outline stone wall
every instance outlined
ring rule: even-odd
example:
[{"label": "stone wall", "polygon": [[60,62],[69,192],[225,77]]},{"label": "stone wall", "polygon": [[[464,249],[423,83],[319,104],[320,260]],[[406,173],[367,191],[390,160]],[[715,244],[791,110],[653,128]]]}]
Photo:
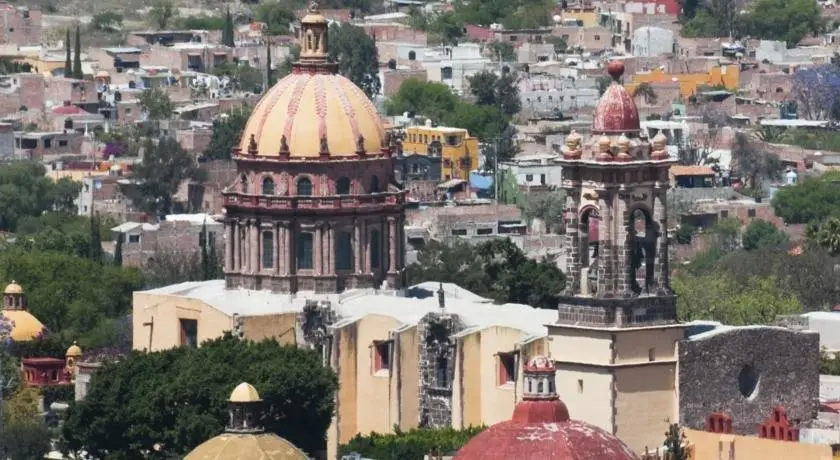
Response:
[{"label": "stone wall", "polygon": [[419,365],[420,384],[419,398],[420,417],[419,426],[435,428],[451,427],[452,413],[452,381],[454,376],[455,344],[450,337],[465,327],[457,316],[438,313],[429,313],[417,325],[420,339],[418,349],[419,357],[418,361]]},{"label": "stone wall", "polygon": [[790,421],[809,421],[817,416],[819,401],[819,335],[811,332],[798,332],[776,327],[751,326],[747,327],[717,329],[695,336],[691,339],[679,342],[679,417],[681,424],[689,428],[703,430],[706,415],[713,412],[721,412],[730,415],[733,421],[733,434],[756,435],[759,424],[763,423],[774,408],[780,406],[787,410]]}]

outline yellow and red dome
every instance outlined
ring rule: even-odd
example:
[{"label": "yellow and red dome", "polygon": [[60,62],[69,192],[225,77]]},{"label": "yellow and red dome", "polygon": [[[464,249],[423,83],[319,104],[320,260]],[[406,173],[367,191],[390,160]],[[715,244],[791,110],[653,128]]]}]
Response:
[{"label": "yellow and red dome", "polygon": [[321,139],[326,138],[330,158],[357,156],[359,138],[363,136],[365,152],[379,152],[385,132],[376,108],[364,92],[348,79],[338,74],[297,71],[281,80],[265,94],[255,108],[243,131],[239,145],[242,155],[249,151],[251,136],[253,136],[259,157],[280,157],[282,139],[285,135],[289,159],[317,159],[321,152]]}]

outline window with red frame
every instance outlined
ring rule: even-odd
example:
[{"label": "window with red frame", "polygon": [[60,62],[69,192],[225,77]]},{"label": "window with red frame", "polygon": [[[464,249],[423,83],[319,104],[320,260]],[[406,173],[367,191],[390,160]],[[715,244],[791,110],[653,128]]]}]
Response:
[{"label": "window with red frame", "polygon": [[515,382],[516,378],[516,362],[514,353],[498,353],[498,368],[499,372],[498,377],[498,385],[504,385]]},{"label": "window with red frame", "polygon": [[390,353],[392,341],[374,341],[373,349],[374,357],[374,373],[382,371],[388,371],[391,366],[391,357]]}]

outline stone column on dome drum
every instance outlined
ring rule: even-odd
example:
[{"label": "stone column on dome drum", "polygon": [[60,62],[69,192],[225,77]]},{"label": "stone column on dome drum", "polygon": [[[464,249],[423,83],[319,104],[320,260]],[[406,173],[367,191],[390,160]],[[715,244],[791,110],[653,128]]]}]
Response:
[{"label": "stone column on dome drum", "polygon": [[389,245],[389,273],[396,273],[396,242],[397,244],[396,235],[396,220],[392,215],[387,218],[388,223]]},{"label": "stone column on dome drum", "polygon": [[282,262],[280,256],[281,252],[280,250],[281,234],[280,236],[281,228],[279,222],[275,222],[272,224],[273,234],[273,273],[276,275],[280,273],[280,266]]},{"label": "stone column on dome drum", "polygon": [[283,228],[285,243],[283,248],[284,260],[284,265],[282,274],[287,275],[296,270],[294,258],[295,250],[293,247],[293,238],[294,230],[293,223],[289,222],[283,222]]},{"label": "stone column on dome drum", "polygon": [[259,242],[260,238],[259,237],[260,225],[258,220],[254,219],[251,222],[250,230],[251,234],[250,257],[250,267],[251,273],[257,273],[260,271]]},{"label": "stone column on dome drum", "polygon": [[362,273],[363,269],[361,262],[361,253],[363,245],[361,239],[361,221],[357,219],[354,219],[353,224],[354,230],[354,234],[353,238],[354,242],[354,266],[356,273]]},{"label": "stone column on dome drum", "polygon": [[362,247],[363,248],[360,252],[361,258],[361,262],[363,265],[362,273],[366,274],[370,274],[372,270],[371,265],[370,235],[369,222],[366,220],[362,220],[361,223]]},{"label": "stone column on dome drum", "polygon": [[250,272],[250,245],[251,241],[250,232],[250,219],[246,219],[242,222],[241,231],[241,272],[246,273]]},{"label": "stone column on dome drum", "polygon": [[314,242],[314,273],[318,275],[322,274],[322,267],[323,257],[322,244],[323,228],[321,223],[317,223],[315,227]]},{"label": "stone column on dome drum", "polygon": [[616,200],[614,204],[616,225],[614,227],[616,232],[612,239],[615,243],[614,250],[615,284],[614,291],[620,296],[629,296],[631,292],[631,277],[636,277],[636,272],[632,269],[632,265],[630,259],[631,249],[631,244],[630,235],[635,235],[635,222],[630,210],[630,201],[632,198],[632,190],[628,189],[623,184],[616,193]]},{"label": "stone column on dome drum", "polygon": [[613,203],[612,191],[608,190],[599,190],[598,193],[600,214],[601,218],[599,222],[599,244],[597,290],[596,297],[611,297],[613,293],[614,271],[613,273],[614,260],[613,229],[614,224],[612,207]]},{"label": "stone column on dome drum", "polygon": [[588,251],[589,247],[585,244],[581,249],[581,244],[579,232],[579,217],[580,207],[579,200],[580,188],[572,185],[565,187],[566,193],[566,235],[565,240],[566,268],[565,273],[567,278],[566,295],[574,295],[581,292],[581,283],[586,281],[581,279],[581,257],[580,250]]},{"label": "stone column on dome drum", "polygon": [[235,224],[235,220],[229,219],[225,221],[226,242],[225,243],[225,272],[231,272],[234,270],[234,246]]},{"label": "stone column on dome drum", "polygon": [[659,229],[656,252],[655,267],[655,278],[654,282],[658,293],[665,293],[670,294],[669,271],[669,252],[668,229],[667,190],[667,185],[657,181],[654,187],[654,200],[653,219],[658,225]]},{"label": "stone column on dome drum", "polygon": [[233,229],[234,229],[233,234],[234,235],[232,243],[234,247],[233,262],[233,269],[236,273],[241,271],[242,236],[242,232],[239,219],[235,219],[232,223]]},{"label": "stone column on dome drum", "polygon": [[327,269],[326,273],[330,275],[336,274],[335,273],[335,228],[332,224],[328,227],[327,238],[327,245],[326,245],[328,260]]}]

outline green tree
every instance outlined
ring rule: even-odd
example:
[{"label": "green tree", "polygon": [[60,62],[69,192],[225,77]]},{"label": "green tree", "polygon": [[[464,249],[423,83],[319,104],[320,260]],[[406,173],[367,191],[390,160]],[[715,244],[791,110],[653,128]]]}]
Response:
[{"label": "green tree", "polygon": [[64,76],[68,78],[72,77],[73,73],[71,57],[71,47],[70,32],[69,27],[67,30],[66,28],[65,47],[66,57],[65,61],[64,70]]},{"label": "green tree", "polygon": [[777,179],[781,177],[782,167],[781,159],[774,153],[763,150],[748,134],[741,132],[736,132],[732,145],[732,160],[739,175],[745,178],[748,186],[756,197],[763,194],[763,179]]},{"label": "green tree", "polygon": [[210,141],[204,152],[205,158],[212,160],[223,160],[230,159],[232,154],[232,149],[238,144],[242,132],[251,114],[251,107],[245,106],[233,110],[217,118],[213,122],[212,133]]},{"label": "green tree", "polygon": [[775,225],[767,221],[760,219],[754,219],[747,227],[743,233],[742,240],[743,248],[748,251],[759,249],[765,247],[776,247],[787,243],[788,239],[787,234],[777,229]]},{"label": "green tree", "polygon": [[553,45],[555,54],[559,54],[567,52],[568,46],[566,40],[559,36],[548,35],[550,36],[545,37],[546,42]]},{"label": "green tree", "polygon": [[266,23],[267,27],[266,33],[271,36],[282,35],[288,35],[290,31],[290,24],[297,20],[293,11],[283,3],[276,1],[268,1],[259,4],[255,10],[255,20]]},{"label": "green tree", "polygon": [[234,86],[240,90],[248,92],[257,93],[263,92],[264,75],[259,69],[252,67],[246,63],[224,63],[213,68],[213,74],[220,77],[227,76],[231,78]]},{"label": "green tree", "polygon": [[72,181],[66,180],[54,182],[46,176],[46,168],[38,162],[26,161],[17,161],[5,164],[0,169],[0,230],[7,231],[14,231],[17,227],[19,221],[26,217],[37,217],[46,212],[56,209],[71,211],[75,209],[71,202],[76,198],[80,186],[74,185]]},{"label": "green tree", "polygon": [[476,97],[476,103],[479,105],[488,105],[497,107],[505,114],[509,116],[514,115],[520,111],[521,105],[518,88],[516,85],[516,75],[512,73],[503,73],[501,77],[489,71],[482,71],[468,78],[471,93]]},{"label": "green tree", "polygon": [[828,251],[832,255],[840,254],[840,219],[832,217],[819,224],[815,223],[810,224],[806,229],[806,237],[809,242]]},{"label": "green tree", "polygon": [[115,249],[113,261],[115,266],[122,267],[123,261],[123,254],[124,234],[120,233],[116,236]]},{"label": "green tree", "polygon": [[123,18],[122,14],[110,10],[108,11],[104,11],[93,15],[90,24],[91,28],[98,31],[111,32],[119,30],[122,27],[124,18]]},{"label": "green tree", "polygon": [[818,3],[808,0],[757,0],[749,6],[745,14],[741,14],[738,18],[740,31],[753,37],[768,40],[777,40],[786,42],[789,47],[794,47],[805,37],[809,35],[817,35],[825,29],[826,21],[822,16],[822,8]]},{"label": "green tree", "polygon": [[484,142],[491,142],[493,138],[498,136],[508,125],[508,119],[498,108],[491,106],[477,106],[461,102],[458,102],[455,106],[454,110],[448,114],[441,120],[443,124],[460,128],[467,129],[470,134],[475,136]]},{"label": "green tree", "polygon": [[233,47],[235,46],[234,28],[234,24],[232,16],[229,7],[226,10],[224,21],[224,25],[222,37],[222,44],[226,46]]},{"label": "green tree", "polygon": [[458,98],[445,84],[433,82],[426,82],[414,79],[410,79],[403,82],[398,90],[385,104],[387,115],[399,115],[405,112],[427,117],[436,122],[440,123],[447,115],[453,111],[459,102]]},{"label": "green tree", "polygon": [[13,423],[5,428],[5,433],[0,434],[1,437],[6,439],[0,439],[0,443],[4,446],[8,460],[28,460],[44,458],[50,449],[50,432],[45,423],[41,420],[34,420],[23,423]]},{"label": "green tree", "polygon": [[364,29],[349,23],[343,23],[340,25],[334,24],[329,27],[329,48],[330,58],[339,64],[339,70],[342,75],[349,79],[359,87],[371,98],[380,92],[381,86],[379,78],[379,62],[377,49],[373,40]]},{"label": "green tree", "polygon": [[739,248],[741,240],[741,222],[736,218],[723,218],[718,221],[712,229],[717,246],[721,250],[723,254],[729,253]]},{"label": "green tree", "polygon": [[84,79],[84,74],[82,69],[81,58],[81,47],[80,28],[77,24],[75,34],[75,43],[74,41],[75,52],[72,72],[73,78],[78,79]]},{"label": "green tree", "polygon": [[154,87],[156,88],[146,89],[141,92],[138,97],[138,101],[140,105],[145,111],[149,120],[160,120],[169,119],[172,115],[174,109],[174,105],[171,100],[167,92],[163,88]]},{"label": "green tree", "polygon": [[806,224],[813,221],[821,221],[829,217],[837,216],[840,209],[840,176],[836,173],[829,173],[817,178],[806,178],[795,185],[780,188],[773,198],[771,204],[775,214],[789,224]]},{"label": "green tree", "polygon": [[457,451],[462,447],[472,438],[483,431],[486,427],[471,427],[461,430],[457,430],[450,428],[435,429],[419,428],[404,432],[395,426],[393,434],[387,434],[371,433],[367,435],[358,434],[347,443],[339,446],[339,456],[344,456],[355,452],[366,458],[374,458],[380,460],[423,460],[431,452],[439,453],[443,455]]},{"label": "green tree", "polygon": [[222,338],[202,343],[200,347],[186,347],[153,353],[133,352],[116,362],[106,365],[91,383],[86,399],[71,404],[62,428],[63,436],[70,451],[85,451],[94,458],[139,458],[142,452],[155,451],[161,459],[182,455],[206,440],[220,433],[228,420],[226,400],[234,387],[244,380],[252,384],[260,391],[266,413],[263,422],[267,431],[278,434],[310,454],[322,450],[334,409],[334,393],[337,388],[337,378],[332,370],[323,366],[320,353],[291,346],[282,346],[274,339],[257,342],[241,341],[228,334]]},{"label": "green tree", "polygon": [[101,227],[98,213],[92,213],[90,217],[90,227],[91,231],[90,246],[90,259],[97,263],[102,263],[103,259],[103,254],[101,236]]},{"label": "green tree", "polygon": [[166,29],[172,19],[178,15],[178,9],[176,8],[171,0],[155,0],[149,12],[149,16],[160,31]]},{"label": "green tree", "polygon": [[656,104],[658,98],[656,93],[651,84],[647,82],[643,82],[638,85],[634,90],[632,96],[636,98],[642,97],[647,104]]},{"label": "green tree", "polygon": [[164,215],[171,214],[174,196],[182,182],[189,179],[201,181],[203,170],[199,169],[195,160],[174,138],[166,136],[157,140],[149,138],[144,141],[143,149],[144,153],[142,162],[134,168],[133,177],[137,182],[136,187],[128,193],[137,207],[153,215]]},{"label": "green tree", "polygon": [[512,44],[508,42],[492,41],[487,46],[490,53],[491,59],[504,62],[516,62],[517,59],[515,50]]},{"label": "green tree", "polygon": [[687,438],[678,424],[670,424],[668,430],[665,434],[666,438],[664,442],[664,446],[668,455],[668,460],[689,460],[689,455],[685,446],[687,445]]}]

